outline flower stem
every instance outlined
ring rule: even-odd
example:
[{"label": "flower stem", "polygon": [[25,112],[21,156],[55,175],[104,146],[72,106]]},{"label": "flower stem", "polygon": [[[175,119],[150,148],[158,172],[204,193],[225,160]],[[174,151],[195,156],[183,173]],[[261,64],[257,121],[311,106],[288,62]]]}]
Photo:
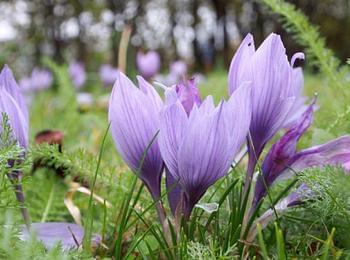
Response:
[{"label": "flower stem", "polygon": [[26,226],[27,226],[28,230],[30,227],[30,217],[29,212],[25,205],[25,199],[22,187],[23,186],[19,183],[22,173],[17,171],[13,171],[13,172],[7,174],[11,182],[14,186],[14,189],[17,201],[20,203],[21,211],[22,216]]}]

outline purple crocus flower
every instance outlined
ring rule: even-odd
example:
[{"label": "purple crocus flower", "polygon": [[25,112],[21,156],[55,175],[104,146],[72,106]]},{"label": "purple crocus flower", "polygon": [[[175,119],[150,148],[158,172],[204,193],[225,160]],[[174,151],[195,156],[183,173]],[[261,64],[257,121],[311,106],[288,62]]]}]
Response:
[{"label": "purple crocus flower", "polygon": [[86,81],[86,73],[84,64],[79,62],[71,62],[69,66],[69,73],[72,80],[73,84],[78,91],[82,86],[83,86]]},{"label": "purple crocus flower", "polygon": [[[19,146],[25,150],[28,148],[28,129],[29,125],[28,116],[28,111],[24,99],[9,67],[5,65],[0,74],[0,114],[2,122],[3,120],[3,114],[7,115],[8,123],[11,128],[13,141],[16,141]],[[8,158],[9,170],[7,175],[14,186],[16,197],[19,203],[24,204],[24,197],[22,189],[22,185],[18,182],[21,179],[22,175],[21,171],[11,169],[16,161],[21,161],[25,153],[17,158]],[[29,225],[29,213],[25,207],[21,207],[22,215],[26,224]],[[2,133],[4,125],[0,130]]]},{"label": "purple crocus flower", "polygon": [[36,68],[34,68],[32,72],[30,77],[23,78],[20,82],[21,89],[25,92],[37,92],[42,90],[47,89],[51,86],[53,82],[53,78],[51,73],[47,70]]},{"label": "purple crocus flower", "polygon": [[[152,86],[141,77],[138,76],[139,90],[123,73],[119,72],[111,94],[109,106],[109,120],[111,124],[111,132],[118,151],[123,159],[132,170],[137,173],[148,189],[154,199],[158,199],[160,195],[160,183],[163,170],[163,161],[160,154],[157,141],[151,142],[156,136],[159,129],[159,112],[163,105],[162,100]],[[147,149],[151,145],[148,150],[142,165],[142,158]]]},{"label": "purple crocus flower", "polygon": [[247,179],[247,184],[249,184],[257,161],[265,145],[279,130],[287,125],[289,120],[293,114],[298,112],[300,106],[294,104],[298,101],[303,82],[301,70],[293,68],[295,60],[303,57],[302,53],[298,53],[293,56],[291,64],[288,61],[285,49],[279,35],[271,34],[266,38],[259,48],[255,51],[253,36],[249,33],[242,42],[231,63],[228,78],[229,93],[232,94],[242,81],[252,81],[252,101],[253,107],[250,131],[249,160]]},{"label": "purple crocus flower", "polygon": [[27,149],[28,145],[28,130],[29,126],[28,111],[24,98],[21,93],[19,88],[13,76],[12,72],[6,64],[1,72],[0,77],[0,113],[6,113],[8,117],[9,123],[13,132],[13,138],[17,141],[19,145],[25,149]]},{"label": "purple crocus flower", "polygon": [[262,166],[262,174],[258,176],[253,202],[253,207],[255,207],[267,193],[266,186],[269,187],[278,179],[284,177],[288,177],[294,173],[310,167],[321,167],[327,165],[342,165],[345,163],[350,161],[350,136],[344,136],[331,141],[322,145],[317,146],[298,151],[296,149],[297,142],[309,127],[311,125],[313,114],[314,104],[312,103],[297,122],[286,132],[282,138],[273,145],[264,160]]},{"label": "purple crocus flower", "polygon": [[186,75],[187,71],[187,65],[184,61],[180,60],[177,60],[170,64],[170,73],[178,78],[180,78]]},{"label": "purple crocus flower", "polygon": [[119,73],[118,69],[109,64],[105,64],[100,67],[99,74],[104,86],[108,86],[113,85],[116,80],[117,80],[118,74]]},{"label": "purple crocus flower", "polygon": [[274,209],[269,209],[262,214],[259,218],[255,220],[252,226],[247,235],[246,241],[253,242],[256,236],[257,232],[257,224],[259,223],[263,229],[276,217],[276,213],[279,214],[283,214],[289,208],[294,207],[303,203],[307,199],[312,198],[313,194],[312,190],[303,182],[297,189],[281,200],[274,206]]},{"label": "purple crocus flower", "polygon": [[189,114],[192,109],[194,105],[200,106],[201,102],[201,100],[197,86],[194,78],[191,79],[187,81],[184,81],[174,86],[175,89],[179,100],[183,106],[187,114]]},{"label": "purple crocus flower", "polygon": [[153,77],[159,71],[161,64],[160,57],[158,53],[154,51],[150,51],[146,53],[140,52],[140,50],[137,54],[136,58],[136,62],[137,68],[139,72],[145,79],[149,79]]},{"label": "purple crocus flower", "polygon": [[[52,249],[55,245],[60,244],[63,250],[77,249],[82,245],[84,234],[84,228],[76,224],[60,222],[51,222],[49,223],[32,223],[30,230],[24,227],[20,235],[20,239],[24,241],[30,239],[30,232],[32,232],[36,235],[37,239],[41,241],[48,250]],[[93,235],[92,240],[92,246],[95,247],[101,242],[101,237],[97,235]]]},{"label": "purple crocus flower", "polygon": [[250,124],[251,112],[251,104],[250,102],[251,90],[249,83],[245,83],[233,93],[230,99],[226,102],[222,101],[216,108],[213,102],[213,98],[209,96],[199,105],[193,105],[192,110],[188,111],[179,98],[175,90],[171,88],[166,91],[167,102],[164,108],[161,112],[160,121],[159,146],[162,156],[170,175],[170,179],[167,184],[168,188],[173,183],[178,183],[181,189],[176,189],[173,196],[169,196],[172,211],[180,210],[185,217],[189,218],[193,208],[210,186],[227,173],[234,157],[244,141]]}]

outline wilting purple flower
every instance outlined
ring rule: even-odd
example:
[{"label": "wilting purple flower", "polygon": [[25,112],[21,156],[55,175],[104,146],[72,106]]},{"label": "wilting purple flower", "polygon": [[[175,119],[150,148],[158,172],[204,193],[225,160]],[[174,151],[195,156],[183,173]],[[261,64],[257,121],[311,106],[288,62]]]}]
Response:
[{"label": "wilting purple flower", "polygon": [[187,81],[184,81],[174,86],[175,89],[179,100],[183,106],[187,114],[189,114],[192,109],[194,105],[200,106],[201,102],[201,100],[197,86],[194,78],[191,79]]},{"label": "wilting purple flower", "polygon": [[29,125],[28,118],[28,110],[24,99],[9,67],[5,65],[1,72],[0,77],[0,112],[2,113],[6,113],[8,117],[9,123],[13,132],[13,136],[20,146],[26,149],[28,146],[28,129]]},{"label": "wilting purple flower", "polygon": [[136,62],[137,68],[139,72],[145,79],[149,79],[155,75],[159,71],[161,63],[159,54],[154,51],[150,51],[146,53],[140,52],[138,52],[136,58]]},{"label": "wilting purple flower", "polygon": [[[139,174],[139,176],[149,190],[154,199],[158,199],[160,194],[160,184],[163,167],[163,161],[160,154],[157,141],[155,141],[151,144],[152,140],[156,137],[159,127],[159,113],[163,104],[162,100],[152,86],[141,77],[138,76],[139,90],[123,73],[119,72],[111,94],[109,106],[109,120],[111,124],[111,132],[118,151],[126,163],[134,172]],[[143,163],[142,165],[142,159],[145,152],[147,152]]]},{"label": "wilting purple flower", "polygon": [[69,73],[72,80],[73,84],[78,90],[83,86],[86,81],[86,73],[84,64],[79,62],[71,62],[69,66]]},{"label": "wilting purple flower", "polygon": [[345,136],[341,137],[324,144],[299,151],[296,150],[297,143],[300,138],[310,126],[312,121],[314,104],[311,104],[301,117],[286,133],[283,137],[272,146],[262,165],[262,174],[258,176],[253,203],[254,208],[267,193],[266,186],[269,187],[278,179],[282,177],[287,177],[306,168],[315,166],[320,167],[327,165],[342,165],[345,163],[350,161],[350,136]]},{"label": "wilting purple flower", "polygon": [[[219,106],[215,107],[212,97],[208,96],[200,106],[194,105],[188,116],[185,108],[179,99],[175,90],[171,88],[166,91],[167,103],[161,113],[160,120],[159,147],[164,161],[171,176],[168,185],[179,182],[182,192],[175,190],[176,196],[170,197],[170,203],[173,213],[179,206],[181,211],[188,219],[193,208],[209,187],[226,174],[229,169],[235,155],[244,141],[250,124],[251,112],[251,105],[250,100],[251,90],[249,83],[245,83],[233,93],[230,99],[226,102],[222,101]],[[179,199],[179,193],[182,195]]]},{"label": "wilting purple flower", "polygon": [[105,64],[100,67],[99,74],[104,86],[109,86],[114,84],[117,79],[119,71],[118,70],[118,69],[109,64]]},{"label": "wilting purple flower", "polygon": [[[33,232],[36,236],[37,239],[41,241],[48,250],[52,249],[55,245],[60,244],[63,250],[77,249],[78,247],[82,245],[84,234],[84,228],[76,224],[59,222],[50,222],[48,223],[33,223],[29,231],[25,226],[20,234],[20,240],[28,240],[30,237],[30,232]],[[92,238],[92,246],[97,246],[101,241],[100,236],[94,235]]]},{"label": "wilting purple flower", "polygon": [[239,86],[242,81],[252,81],[252,102],[253,106],[250,133],[252,143],[249,147],[249,151],[250,159],[247,179],[250,180],[256,164],[256,160],[260,155],[266,143],[283,127],[287,125],[289,120],[293,114],[299,112],[293,110],[299,110],[299,105],[295,105],[299,97],[303,82],[301,70],[293,68],[294,63],[297,58],[304,58],[300,53],[295,54],[292,59],[292,64],[288,62],[285,49],[279,35],[271,34],[266,38],[259,48],[255,51],[254,42],[252,35],[248,34],[237,51],[231,63],[228,79],[229,93],[231,94]]},{"label": "wilting purple flower", "polygon": [[170,74],[174,75],[179,78],[180,78],[186,75],[187,71],[187,65],[184,61],[180,60],[178,60],[170,64]]},{"label": "wilting purple flower", "polygon": [[287,209],[298,205],[302,203],[307,199],[311,198],[313,193],[311,189],[303,182],[296,190],[278,202],[274,207],[274,209],[269,209],[262,214],[258,219],[256,219],[248,233],[246,240],[249,242],[253,242],[256,236],[257,232],[257,223],[261,224],[262,229],[266,227],[276,216],[276,213],[280,214],[284,213]]},{"label": "wilting purple flower", "polygon": [[23,78],[20,82],[21,89],[25,92],[35,92],[47,89],[52,85],[53,79],[51,72],[47,70],[36,68],[34,68],[32,72],[30,77]]}]

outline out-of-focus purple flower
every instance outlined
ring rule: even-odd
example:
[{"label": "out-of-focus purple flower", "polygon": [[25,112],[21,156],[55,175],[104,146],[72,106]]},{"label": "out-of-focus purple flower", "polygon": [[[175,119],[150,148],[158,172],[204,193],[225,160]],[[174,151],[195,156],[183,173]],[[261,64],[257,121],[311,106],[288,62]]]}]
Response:
[{"label": "out-of-focus purple flower", "polygon": [[37,92],[42,90],[47,89],[51,86],[53,82],[53,78],[51,72],[47,70],[36,68],[34,68],[32,72],[30,77],[22,78],[24,79],[20,80],[20,85],[21,89],[25,92]]},{"label": "out-of-focus purple flower", "polygon": [[0,77],[0,107],[1,119],[2,117],[2,113],[6,113],[14,136],[13,136],[20,146],[26,149],[28,146],[28,130],[29,126],[28,111],[25,101],[15,80],[13,76],[12,72],[6,64],[1,72]]},{"label": "out-of-focus purple flower", "polygon": [[229,169],[235,155],[244,141],[250,124],[251,112],[251,89],[249,83],[245,83],[235,91],[227,102],[222,101],[219,106],[215,107],[212,97],[208,96],[200,106],[194,105],[188,116],[185,107],[178,97],[176,92],[172,87],[166,91],[167,103],[161,113],[160,120],[160,130],[158,142],[162,157],[171,176],[167,184],[168,188],[175,183],[179,184],[182,191],[176,189],[174,196],[169,197],[171,207],[173,212],[179,207],[186,218],[189,218],[193,208],[209,187],[226,174]]},{"label": "out-of-focus purple flower", "polygon": [[140,50],[137,54],[136,58],[136,62],[137,68],[139,72],[145,79],[149,79],[151,78],[159,72],[161,64],[160,57],[158,53],[154,51],[150,51],[146,53],[140,52]]},{"label": "out-of-focus purple flower", "polygon": [[71,62],[69,66],[69,73],[72,80],[73,84],[78,91],[82,86],[83,86],[86,81],[86,73],[84,64],[79,62]]},{"label": "out-of-focus purple flower", "polygon": [[114,84],[117,79],[119,71],[118,70],[118,69],[109,64],[105,64],[100,67],[99,74],[104,86],[109,86]]},{"label": "out-of-focus purple flower", "polygon": [[269,187],[278,179],[284,177],[288,177],[294,174],[294,173],[310,167],[321,167],[327,165],[342,165],[350,161],[350,136],[344,136],[324,144],[299,151],[296,150],[297,143],[300,138],[310,126],[312,121],[314,104],[311,104],[301,117],[286,133],[282,138],[273,145],[264,160],[262,166],[262,174],[258,176],[257,182],[255,188],[253,203],[254,208],[267,193],[266,186]]},{"label": "out-of-focus purple flower", "polygon": [[[20,239],[25,241],[30,239],[31,234],[29,233],[33,232],[38,240],[42,242],[46,249],[50,250],[51,249],[58,244],[60,244],[63,250],[77,249],[82,245],[84,234],[84,229],[80,226],[76,224],[60,222],[51,222],[47,223],[33,223],[30,228],[30,230],[27,229],[27,227],[23,227],[22,231],[20,234]],[[92,238],[92,247],[97,246],[101,241],[100,236],[94,235]]]},{"label": "out-of-focus purple flower", "polygon": [[184,61],[180,60],[178,60],[170,64],[170,74],[174,75],[179,78],[180,78],[186,75],[187,71],[187,65]]},{"label": "out-of-focus purple flower", "polygon": [[[154,199],[158,199],[160,195],[160,183],[163,170],[163,161],[160,154],[157,141],[151,142],[156,136],[159,129],[159,112],[163,105],[162,100],[152,86],[141,77],[138,76],[139,90],[123,73],[119,72],[111,94],[109,106],[109,120],[111,124],[111,132],[118,151],[126,163],[134,172],[139,174],[139,176],[149,190]],[[145,152],[147,152],[143,162],[142,159]]]},{"label": "out-of-focus purple flower", "polygon": [[194,105],[200,106],[201,102],[201,100],[197,85],[194,78],[191,79],[187,81],[184,81],[174,86],[175,89],[179,100],[183,106],[187,114],[189,115]]},{"label": "out-of-focus purple flower", "polygon": [[242,42],[231,63],[228,78],[229,93],[231,94],[239,86],[242,81],[252,81],[252,102],[253,106],[250,130],[251,142],[249,146],[249,156],[250,156],[247,179],[250,182],[257,161],[266,143],[282,128],[288,123],[288,121],[300,106],[295,104],[299,99],[299,97],[303,83],[301,70],[293,68],[295,60],[304,58],[299,52],[292,57],[291,65],[288,61],[285,49],[279,35],[271,34],[266,38],[259,48],[255,51],[253,36],[249,33]]},{"label": "out-of-focus purple flower", "polygon": [[92,94],[90,93],[84,92],[80,92],[82,93],[78,93],[76,97],[77,98],[77,102],[79,106],[86,107],[92,106],[94,102],[94,98]]},{"label": "out-of-focus purple flower", "polygon": [[343,167],[345,171],[350,172],[350,159],[349,161],[343,164]]}]

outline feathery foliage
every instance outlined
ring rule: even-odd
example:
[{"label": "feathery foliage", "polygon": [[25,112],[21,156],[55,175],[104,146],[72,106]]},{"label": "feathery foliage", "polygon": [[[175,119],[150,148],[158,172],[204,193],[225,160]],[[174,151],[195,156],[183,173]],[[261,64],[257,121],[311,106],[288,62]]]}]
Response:
[{"label": "feathery foliage", "polygon": [[[327,106],[333,109],[332,113],[327,120],[319,120],[320,124],[329,131],[333,133],[339,133],[346,132],[349,128],[348,124],[344,125],[346,121],[350,119],[350,107],[348,103],[350,92],[349,88],[350,84],[350,80],[349,76],[350,72],[350,68],[346,65],[342,65],[338,58],[336,58],[332,50],[327,48],[325,39],[320,34],[318,28],[310,23],[308,18],[300,11],[296,9],[294,5],[283,0],[262,0],[261,2],[265,5],[275,14],[279,16],[286,31],[292,35],[297,42],[305,48],[307,63],[319,69],[323,77],[325,77],[326,81],[323,87],[327,89],[326,91],[320,90],[319,86],[315,86],[318,92],[322,92],[329,103],[328,97],[329,92],[336,98],[337,102],[333,102]],[[327,126],[326,124],[321,122],[327,122]]]}]

